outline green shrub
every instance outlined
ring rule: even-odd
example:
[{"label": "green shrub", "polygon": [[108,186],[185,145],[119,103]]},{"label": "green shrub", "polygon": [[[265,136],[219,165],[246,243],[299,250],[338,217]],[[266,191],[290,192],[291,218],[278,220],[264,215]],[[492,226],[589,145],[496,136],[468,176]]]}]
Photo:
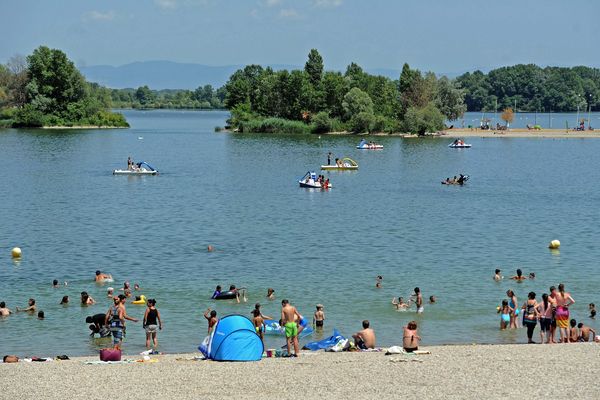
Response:
[{"label": "green shrub", "polygon": [[435,132],[444,128],[445,116],[430,102],[426,107],[420,108],[412,107],[407,110],[404,120],[404,130],[407,132],[415,133],[419,135],[423,135],[429,132]]},{"label": "green shrub", "polygon": [[318,113],[312,118],[313,130],[314,133],[324,133],[331,132],[333,127],[332,121],[328,113],[324,111]]},{"label": "green shrub", "polygon": [[44,126],[45,122],[45,117],[43,113],[30,104],[26,104],[23,108],[19,109],[16,113],[13,126],[18,127],[40,127]]},{"label": "green shrub", "polygon": [[305,134],[309,134],[311,131],[311,127],[303,122],[289,120],[278,118],[268,118],[266,119],[255,119],[245,122],[240,125],[240,131],[244,132],[265,133],[284,133]]},{"label": "green shrub", "polygon": [[349,122],[349,126],[352,131],[356,133],[369,132],[372,130],[375,118],[372,112],[368,111],[362,111],[352,116]]}]

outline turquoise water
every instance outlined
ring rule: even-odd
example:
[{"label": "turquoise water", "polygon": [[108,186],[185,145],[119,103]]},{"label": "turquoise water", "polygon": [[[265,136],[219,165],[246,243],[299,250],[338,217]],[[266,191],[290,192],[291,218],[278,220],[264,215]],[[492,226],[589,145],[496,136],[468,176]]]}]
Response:
[{"label": "turquoise water", "polygon": [[[598,296],[598,212],[600,171],[596,162],[600,139],[470,139],[472,150],[451,150],[446,139],[380,138],[384,151],[356,151],[356,137],[214,134],[213,127],[225,124],[226,112],[126,111],[130,130],[88,130],[82,131],[0,130],[0,180],[3,190],[0,211],[0,299],[13,309],[34,296],[47,317],[43,321],[23,313],[0,319],[0,354],[13,353],[21,355],[90,354],[108,342],[89,339],[85,316],[107,311],[106,287],[92,283],[96,268],[113,274],[117,288],[126,280],[140,283],[143,295],[156,298],[166,326],[159,334],[160,348],[166,352],[193,352],[207,332],[203,312],[209,306],[221,314],[238,313],[249,315],[255,301],[262,302],[265,315],[279,316],[279,299],[288,298],[310,319],[316,303],[325,304],[327,336],[335,326],[348,336],[359,329],[362,319],[370,319],[381,345],[401,344],[402,326],[416,318],[424,344],[487,342],[525,342],[525,331],[500,332],[495,308],[508,288],[514,288],[520,303],[531,289],[539,296],[553,284],[564,282],[575,298],[574,317],[598,328],[587,316],[587,302],[600,303]],[[326,193],[299,189],[296,179],[325,162],[328,151],[357,160],[360,171],[325,173],[335,187]],[[390,302],[393,296],[407,296],[419,285],[425,296],[436,295],[439,303],[425,306],[425,314],[393,311]],[[249,288],[248,304],[208,301],[216,284],[232,284]],[[128,155],[156,166],[162,173],[154,177],[112,176],[111,170],[125,167]],[[538,274],[536,281],[496,283],[491,279],[495,266],[511,276],[517,267]],[[125,349],[131,353],[145,350],[142,324],[129,323]],[[472,175],[465,187],[440,186],[440,180],[461,172]],[[77,297],[86,289],[99,304],[81,308]],[[547,242],[558,237],[563,244],[559,254],[548,251]],[[9,256],[14,245],[23,248],[23,259],[16,264]],[[145,307],[128,305],[128,314],[141,318]],[[268,287],[276,289],[276,302],[264,299]],[[51,280],[68,281],[68,286],[53,290]],[[374,289],[377,274],[384,275],[383,289]],[[63,294],[72,297],[68,307],[58,305]],[[284,344],[280,339],[270,339],[268,345]],[[215,253],[206,252],[208,243],[216,247]]]}]

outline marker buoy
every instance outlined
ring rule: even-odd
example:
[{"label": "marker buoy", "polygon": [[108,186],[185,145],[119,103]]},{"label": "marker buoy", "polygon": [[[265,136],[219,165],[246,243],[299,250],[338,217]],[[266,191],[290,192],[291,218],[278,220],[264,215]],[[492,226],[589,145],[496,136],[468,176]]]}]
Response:
[{"label": "marker buoy", "polygon": [[555,239],[551,241],[548,247],[551,249],[557,249],[559,248],[561,244],[560,241]]},{"label": "marker buoy", "polygon": [[18,247],[14,247],[11,252],[13,258],[20,258],[22,254],[22,252],[20,248]]}]

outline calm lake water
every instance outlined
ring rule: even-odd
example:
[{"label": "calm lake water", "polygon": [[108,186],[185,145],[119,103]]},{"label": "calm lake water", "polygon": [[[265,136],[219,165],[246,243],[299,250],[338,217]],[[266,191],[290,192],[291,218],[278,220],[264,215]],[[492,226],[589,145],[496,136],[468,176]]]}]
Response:
[{"label": "calm lake water", "polygon": [[[360,328],[362,319],[370,319],[381,345],[401,344],[402,326],[416,318],[424,344],[526,341],[525,330],[499,332],[496,308],[508,288],[514,288],[521,304],[530,290],[540,294],[563,281],[577,302],[571,310],[574,317],[598,329],[598,323],[587,318],[587,303],[600,303],[598,292],[600,170],[597,166],[600,139],[468,139],[474,146],[468,150],[449,150],[447,139],[377,138],[386,148],[382,151],[356,151],[357,137],[215,134],[213,128],[224,123],[226,112],[158,111],[125,111],[132,129],[66,131],[0,130],[0,163],[2,192],[0,212],[0,299],[13,309],[34,296],[47,318],[42,321],[23,313],[0,319],[0,354],[15,353],[21,355],[91,354],[108,342],[89,338],[85,316],[107,311],[106,286],[92,283],[96,268],[113,274],[115,289],[127,281],[140,283],[144,295],[156,298],[165,324],[158,338],[164,352],[193,352],[206,334],[205,308],[216,308],[220,315],[239,313],[249,316],[255,302],[262,302],[265,315],[279,316],[279,300],[287,297],[310,319],[316,303],[325,304],[327,336],[335,326],[348,336]],[[326,193],[298,188],[297,180],[309,169],[315,170],[324,162],[328,151],[357,160],[360,171],[325,173],[335,187]],[[396,312],[389,303],[394,295],[408,297],[418,285],[426,296],[437,295],[438,304],[425,306],[425,313]],[[111,170],[125,167],[128,155],[156,166],[162,174],[148,177],[113,176]],[[248,287],[248,304],[209,301],[216,284]],[[140,323],[129,323],[124,349],[130,354],[144,350],[144,332]],[[538,279],[519,284],[506,280],[497,284],[491,278],[496,266],[510,277],[518,266]],[[463,172],[472,176],[465,187],[440,186],[441,179]],[[99,302],[95,305],[81,308],[77,298],[85,289]],[[13,262],[9,254],[14,245],[24,249],[21,262]],[[563,244],[559,253],[547,250],[547,243],[557,237]],[[128,314],[142,318],[145,307],[128,305]],[[268,287],[276,289],[276,302],[264,299]],[[69,281],[66,287],[52,289],[51,280]],[[375,275],[384,275],[383,289],[375,289]],[[63,295],[70,295],[71,303],[65,307],[58,305]],[[270,339],[268,346],[283,344],[283,339]],[[206,252],[208,243],[216,247],[215,253]]]}]

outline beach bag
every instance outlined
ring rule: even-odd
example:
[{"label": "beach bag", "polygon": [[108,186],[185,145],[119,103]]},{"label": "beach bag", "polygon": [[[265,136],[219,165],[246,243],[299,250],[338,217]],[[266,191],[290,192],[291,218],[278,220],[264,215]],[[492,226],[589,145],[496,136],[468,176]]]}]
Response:
[{"label": "beach bag", "polygon": [[344,351],[348,346],[349,348],[349,340],[347,339],[346,339],[338,341],[334,346],[327,350],[330,351],[335,352],[339,352]]},{"label": "beach bag", "polygon": [[105,362],[110,361],[121,361],[121,350],[117,349],[101,349],[100,352],[100,360]]}]

